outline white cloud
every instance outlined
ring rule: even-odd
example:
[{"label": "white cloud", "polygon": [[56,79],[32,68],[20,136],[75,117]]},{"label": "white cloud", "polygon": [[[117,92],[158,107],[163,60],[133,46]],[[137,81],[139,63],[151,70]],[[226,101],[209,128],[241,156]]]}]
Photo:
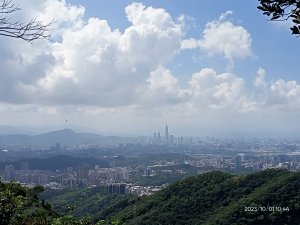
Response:
[{"label": "white cloud", "polygon": [[280,106],[291,108],[298,108],[300,101],[300,86],[297,81],[293,80],[285,80],[281,79],[268,81],[265,79],[266,75],[266,71],[260,67],[257,72],[256,79],[255,77],[254,85],[256,88],[254,96],[263,108],[272,107],[282,107]]},{"label": "white cloud", "polygon": [[193,38],[189,38],[182,41],[181,48],[184,49],[190,49],[199,48],[204,51],[209,55],[207,56],[222,55],[228,62],[227,69],[230,70],[234,67],[234,60],[248,57],[252,55],[251,47],[252,41],[251,35],[244,27],[236,25],[231,22],[226,20],[229,15],[233,14],[232,10],[227,12],[221,15],[218,20],[214,20],[207,23],[203,31],[201,39],[198,40]]},{"label": "white cloud", "polygon": [[[234,108],[238,111],[243,111],[252,110],[253,108],[248,106],[255,104],[247,100],[247,96],[245,95],[244,84],[245,83],[243,79],[231,73],[224,73],[218,75],[212,68],[207,68],[203,69],[198,73],[193,74],[192,78],[189,83],[190,83],[192,96],[192,101],[196,104],[198,104],[202,107],[214,108],[219,109],[230,108]],[[247,109],[245,107],[246,105]]]},{"label": "white cloud", "polygon": [[[123,33],[118,30],[112,30],[107,21],[96,18],[90,18],[87,22],[83,19],[85,9],[81,6],[72,6],[64,1],[48,0],[42,3],[38,1],[31,5],[30,12],[34,15],[39,15],[42,20],[50,20],[55,17],[56,22],[53,28],[56,42],[41,41],[36,45],[27,47],[28,43],[18,42],[20,52],[14,51],[9,60],[11,64],[4,62],[3,68],[7,67],[7,74],[1,78],[5,84],[0,99],[8,102],[17,101],[26,103],[61,104],[81,104],[98,105],[112,107],[134,104],[138,97],[136,93],[156,69],[168,62],[180,51],[181,39],[181,24],[177,23],[165,10],[145,6],[140,3],[133,3],[125,8],[128,19],[132,24]],[[14,41],[8,40],[3,48],[7,50],[7,55],[14,46]],[[30,7],[25,6],[24,10]]]},{"label": "white cloud", "polygon": [[200,41],[193,38],[188,38],[190,39],[184,39],[181,44],[181,49],[194,49],[199,47],[200,45]]},{"label": "white cloud", "polygon": [[229,67],[232,67],[235,59],[239,58],[243,58],[247,57],[251,55],[251,44],[252,40],[250,35],[246,29],[240,26],[235,26],[232,22],[226,21],[212,21],[207,24],[203,32],[203,37],[200,44],[201,48],[207,51],[208,54],[212,56],[212,55],[221,54],[228,60],[230,64]]},{"label": "white cloud", "polygon": [[140,98],[141,105],[149,105],[149,104],[153,107],[160,107],[163,105],[175,105],[179,104],[188,100],[188,90],[184,90],[180,88],[177,78],[173,76],[169,70],[162,67],[158,67],[158,68],[151,72],[146,84],[139,91],[141,97]]},{"label": "white cloud", "polygon": [[176,23],[168,13],[163,9],[157,9],[150,7],[147,8],[140,3],[132,3],[131,5],[127,6],[125,10],[128,18],[132,25],[126,29],[120,40],[120,46],[124,53],[131,58],[132,61],[142,63],[150,63],[156,66],[169,60],[180,50],[180,44],[182,35],[181,30],[181,25]]},{"label": "white cloud", "polygon": [[271,83],[270,88],[270,93],[271,97],[270,99],[270,103],[277,104],[292,105],[297,108],[299,107],[300,99],[300,85],[296,82],[298,81],[286,81],[282,79],[280,79]]},{"label": "white cloud", "polygon": [[96,18],[84,19],[84,7],[68,4],[64,1],[53,0],[41,1],[34,0],[24,7],[24,11],[31,13],[26,16],[36,15],[46,21],[55,18],[57,22],[54,27],[54,41],[38,41],[31,45],[25,42],[0,37],[0,65],[1,69],[0,84],[0,116],[13,119],[13,115],[26,114],[26,119],[35,114],[43,120],[43,115],[51,116],[54,121],[59,121],[62,117],[69,116],[73,119],[80,119],[82,114],[93,125],[93,119],[102,118],[107,126],[110,120],[122,118],[125,126],[130,126],[131,122],[155,117],[172,118],[175,122],[182,118],[190,125],[200,117],[204,120],[209,117],[211,121],[218,116],[220,122],[224,116],[232,116],[231,122],[241,115],[258,115],[263,112],[266,116],[271,110],[275,115],[285,109],[298,109],[300,104],[300,86],[297,82],[280,79],[273,81],[266,80],[266,70],[259,68],[252,87],[248,87],[243,76],[228,72],[217,72],[212,68],[203,68],[197,73],[193,74],[188,82],[171,69],[170,63],[182,50],[199,48],[209,56],[222,55],[229,63],[229,67],[233,67],[234,60],[251,56],[251,36],[246,29],[227,20],[227,17],[233,12],[228,11],[217,20],[207,23],[200,39],[185,37],[184,31],[185,21],[183,16],[174,20],[167,10],[144,6],[140,3],[133,3],[126,7],[125,11],[130,24],[123,32],[117,29],[113,30],[107,20]]},{"label": "white cloud", "polygon": [[233,14],[233,12],[231,11],[226,11],[224,14],[223,12],[219,18],[220,22],[222,20],[225,20],[228,16]]},{"label": "white cloud", "polygon": [[257,72],[257,75],[254,83],[255,87],[265,89],[267,86],[267,84],[265,80],[266,71],[262,68],[260,67]]},{"label": "white cloud", "polygon": [[136,93],[139,88],[150,75],[150,73],[162,64],[169,61],[180,49],[181,29],[179,25],[175,23],[169,14],[162,9],[147,8],[143,5],[139,3],[133,3],[125,8],[128,19],[133,24],[122,33],[118,30],[111,30],[107,21],[94,18],[89,19],[88,23],[80,29],[64,33],[62,43],[56,43],[54,46],[54,51],[57,58],[61,58],[64,63],[58,66],[58,72],[48,75],[41,83],[46,87],[51,83],[51,93],[59,93],[60,96],[55,96],[55,99],[62,97],[68,101],[72,100],[78,103],[97,104],[108,106],[128,105],[135,103]]}]

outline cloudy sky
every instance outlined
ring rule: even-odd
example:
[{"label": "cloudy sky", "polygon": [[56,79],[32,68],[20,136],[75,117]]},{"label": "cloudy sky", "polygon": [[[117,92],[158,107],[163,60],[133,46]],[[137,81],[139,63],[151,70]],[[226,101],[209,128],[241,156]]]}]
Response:
[{"label": "cloudy sky", "polygon": [[241,132],[252,133],[280,133],[298,137],[300,120],[300,84],[299,71],[300,39],[292,36],[289,27],[289,22],[270,22],[256,8],[259,1],[247,1],[191,0],[187,1],[151,0],[135,2],[124,0],[93,0],[89,1],[77,0],[33,0],[23,1],[14,0],[23,10],[13,15],[11,19],[22,20],[37,18],[45,22],[55,19],[56,23],[52,27],[50,40],[35,41],[31,44],[24,41],[0,36],[0,125],[61,128],[70,127],[81,127],[109,133],[120,133],[134,135],[150,135],[155,131],[162,131],[165,123],[169,123],[170,133],[177,135],[191,135],[195,136]]}]

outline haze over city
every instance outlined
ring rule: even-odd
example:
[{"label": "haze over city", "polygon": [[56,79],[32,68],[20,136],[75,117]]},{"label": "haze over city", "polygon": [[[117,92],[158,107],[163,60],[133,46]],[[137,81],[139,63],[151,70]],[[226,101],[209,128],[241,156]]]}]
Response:
[{"label": "haze over city", "polygon": [[54,20],[50,40],[39,40],[31,44],[23,41],[0,36],[0,119],[0,125],[6,125],[44,130],[71,128],[80,130],[129,135],[151,135],[155,132],[162,132],[167,122],[173,135],[191,135],[196,136],[246,133],[252,135],[299,136],[299,112],[300,104],[299,68],[297,55],[300,51],[299,40],[291,35],[289,22],[271,22],[258,11],[256,1],[232,1],[221,2],[215,0],[180,2],[171,5],[169,1],[112,1],[89,1],[75,0],[65,1],[51,0],[41,1],[37,0],[25,1],[14,1],[23,10],[16,13],[16,18],[23,19],[37,18],[46,22]]}]

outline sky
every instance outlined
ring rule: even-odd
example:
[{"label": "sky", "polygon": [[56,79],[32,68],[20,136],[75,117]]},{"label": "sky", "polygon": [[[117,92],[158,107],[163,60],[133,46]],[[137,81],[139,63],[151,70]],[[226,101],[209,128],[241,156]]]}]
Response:
[{"label": "sky", "polygon": [[74,128],[114,134],[135,135],[151,135],[155,132],[162,132],[167,122],[171,135],[198,136],[247,133],[258,135],[278,135],[299,136],[300,83],[299,68],[300,40],[292,35],[289,29],[290,22],[272,22],[257,10],[258,1],[248,1],[191,0],[187,1],[155,0],[140,1],[116,0],[44,0],[31,0],[25,1],[13,0],[22,10],[11,15],[12,20],[25,21],[35,18],[46,23],[54,19],[49,40],[40,40],[29,43],[21,40],[0,36],[0,124],[21,127],[42,127],[51,129]]}]

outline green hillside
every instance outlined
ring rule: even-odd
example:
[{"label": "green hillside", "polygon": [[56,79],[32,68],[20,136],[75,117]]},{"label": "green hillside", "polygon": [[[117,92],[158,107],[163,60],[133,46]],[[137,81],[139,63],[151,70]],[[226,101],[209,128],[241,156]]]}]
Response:
[{"label": "green hillside", "polygon": [[[203,174],[178,181],[164,189],[150,196],[142,197],[130,195],[106,195],[104,187],[69,190],[51,191],[49,190],[39,195],[41,188],[28,189],[13,183],[5,184],[0,182],[0,224],[49,224],[64,225],[73,224],[98,225],[102,224],[129,225],[191,225],[195,224],[214,225],[251,225],[285,225],[295,225],[300,224],[300,172],[291,172],[284,170],[267,170],[247,175],[232,175],[217,171]],[[51,203],[52,208],[47,202],[40,199],[45,199]]]},{"label": "green hillside", "polygon": [[182,180],[171,185],[167,188],[151,196],[142,199],[134,204],[130,205],[121,211],[111,216],[111,221],[117,221],[121,224],[157,225],[161,224],[165,225],[186,224],[190,225],[195,224],[202,224],[209,225],[218,224],[226,225],[251,224],[255,225],[262,224],[289,224],[293,225],[300,224],[300,173],[289,172],[282,170],[267,170],[261,172],[249,175],[231,175],[220,172],[212,172],[189,178]]},{"label": "green hillside", "polygon": [[60,215],[53,211],[51,205],[44,201],[38,199],[38,194],[43,191],[43,187],[39,186],[32,188],[27,188],[15,183],[4,183],[0,182],[0,224],[3,225],[88,225],[86,219],[76,219],[69,215]]},{"label": "green hillside", "polygon": [[90,219],[91,224],[95,223],[102,219],[107,217],[107,215],[114,214],[121,210],[130,204],[128,202],[135,200],[139,198],[138,196],[130,195],[107,195],[106,187],[93,187],[95,188],[73,189],[51,190],[46,190],[38,196],[40,199],[44,199],[52,205],[54,211],[60,214],[69,214],[77,218],[81,218],[86,217]]}]

